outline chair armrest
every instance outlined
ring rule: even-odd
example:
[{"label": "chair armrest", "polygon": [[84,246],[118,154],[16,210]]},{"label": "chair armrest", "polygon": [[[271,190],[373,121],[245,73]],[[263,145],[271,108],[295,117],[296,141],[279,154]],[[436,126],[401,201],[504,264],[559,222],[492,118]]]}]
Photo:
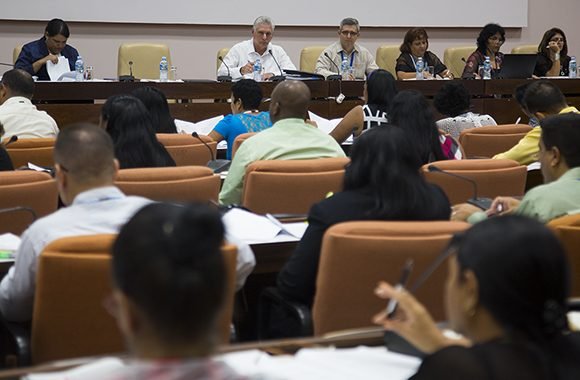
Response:
[{"label": "chair armrest", "polygon": [[291,301],[282,297],[276,288],[272,287],[267,287],[261,292],[258,313],[258,339],[262,340],[278,338],[313,336],[313,327],[310,307],[306,305]]}]

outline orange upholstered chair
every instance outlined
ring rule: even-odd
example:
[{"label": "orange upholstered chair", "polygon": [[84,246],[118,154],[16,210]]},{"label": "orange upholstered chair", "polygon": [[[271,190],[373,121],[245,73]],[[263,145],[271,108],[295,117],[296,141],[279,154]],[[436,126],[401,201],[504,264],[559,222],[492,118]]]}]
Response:
[{"label": "orange upholstered chair", "polygon": [[[8,209],[16,207],[21,207],[32,210],[36,217],[41,217],[56,211],[58,200],[58,193],[56,182],[49,174],[35,171],[5,171],[0,173],[0,209]],[[9,212],[0,213],[0,234],[10,232],[19,235],[34,221],[34,217],[32,213],[28,211],[20,209]]]},{"label": "orange upholstered chair", "polygon": [[[48,245],[40,256],[37,277],[37,287],[35,299],[32,325],[31,346],[32,361],[35,363],[82,356],[110,354],[124,351],[125,347],[114,318],[107,313],[102,304],[104,298],[111,293],[110,248],[117,235],[93,235],[59,239]],[[229,342],[229,337],[235,287],[235,275],[237,247],[229,245],[221,249],[224,255],[228,282],[226,303],[220,324],[220,334],[223,343]]]},{"label": "orange upholstered chair", "polygon": [[49,167],[54,167],[53,150],[55,142],[55,138],[29,138],[27,139],[20,139],[17,141],[8,145],[6,149],[12,161],[14,168],[18,168],[25,165],[29,162],[40,166]]},{"label": "orange upholstered chair", "polygon": [[253,162],[247,167],[243,186],[242,205],[256,213],[277,213],[306,214],[314,203],[324,199],[329,192],[337,192],[342,189],[345,167],[350,160],[347,158],[320,158],[322,159],[299,160],[266,160]]},{"label": "orange upholstered chair", "polygon": [[469,178],[477,183],[477,196],[492,198],[499,196],[520,196],[524,194],[527,172],[527,167],[523,166],[512,160],[502,159],[472,159],[470,160],[457,160],[437,161],[423,166],[421,170],[427,181],[440,186],[447,195],[452,205],[462,203],[474,196],[473,186],[468,181],[450,176],[439,172],[430,172],[428,167],[432,165],[442,170]]},{"label": "orange upholstered chair", "polygon": [[214,174],[212,170],[203,166],[183,166],[179,167],[141,168],[119,170],[115,183],[126,195],[137,195],[158,201],[179,201],[183,202],[196,201],[204,202],[212,200],[217,202],[220,185],[220,179],[219,175]]},{"label": "orange upholstered chair", "polygon": [[[395,284],[399,281],[402,269],[407,259],[414,259],[414,268],[408,283],[409,290],[421,274],[434,263],[449,242],[453,234],[468,229],[470,225],[463,222],[441,221],[401,222],[375,221],[358,221],[337,224],[328,229],[324,236],[316,285],[316,293],[312,313],[315,335],[322,335],[334,331],[370,326],[372,315],[385,308],[385,302],[375,296],[373,291],[379,281],[383,280]],[[447,272],[447,263],[442,263],[422,286],[418,288],[415,294],[431,313],[436,320],[444,320],[443,288]]]},{"label": "orange upholstered chair", "polygon": [[235,155],[235,154],[243,142],[247,139],[255,135],[258,132],[247,132],[249,133],[244,133],[237,136],[234,140],[233,146],[232,149],[232,160]]},{"label": "orange upholstered chair", "polygon": [[572,286],[571,297],[580,297],[580,214],[574,214],[555,219],[549,222],[548,226],[552,228],[561,241],[567,253],[568,259],[570,264],[572,281]]},{"label": "orange upholstered chair", "polygon": [[177,166],[182,166],[197,165],[204,166],[212,159],[216,156],[217,143],[209,137],[204,135],[200,135],[199,138],[208,144],[210,149],[206,146],[198,139],[188,134],[156,134],[158,141],[163,145],[174,160]]},{"label": "orange upholstered chair", "polygon": [[507,125],[487,126],[467,129],[462,132],[459,138],[459,141],[465,151],[467,158],[490,158],[497,154],[507,151],[517,144],[532,128],[528,125],[522,124],[505,124]]}]

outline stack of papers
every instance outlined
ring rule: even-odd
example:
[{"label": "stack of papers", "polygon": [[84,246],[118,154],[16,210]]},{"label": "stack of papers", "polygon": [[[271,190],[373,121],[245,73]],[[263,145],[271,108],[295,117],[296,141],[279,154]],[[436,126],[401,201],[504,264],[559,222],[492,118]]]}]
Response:
[{"label": "stack of papers", "polygon": [[306,222],[290,223],[281,223],[271,216],[263,216],[252,213],[239,208],[233,208],[224,215],[222,219],[225,225],[227,233],[240,240],[248,244],[254,244],[275,242],[296,241],[300,240],[307,227]]}]

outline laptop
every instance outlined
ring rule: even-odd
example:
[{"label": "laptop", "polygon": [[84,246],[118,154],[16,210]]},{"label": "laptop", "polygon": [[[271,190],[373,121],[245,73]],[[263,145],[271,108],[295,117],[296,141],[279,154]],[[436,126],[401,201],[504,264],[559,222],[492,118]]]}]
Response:
[{"label": "laptop", "polygon": [[498,79],[526,79],[532,77],[535,67],[537,59],[537,54],[505,54],[503,59],[501,68],[495,77]]}]

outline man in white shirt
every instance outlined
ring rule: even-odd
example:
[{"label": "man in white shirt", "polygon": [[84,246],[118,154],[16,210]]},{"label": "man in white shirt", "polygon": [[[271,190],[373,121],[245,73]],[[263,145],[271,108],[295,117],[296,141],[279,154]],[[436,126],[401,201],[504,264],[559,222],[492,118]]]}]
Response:
[{"label": "man in white shirt", "polygon": [[224,60],[218,69],[217,76],[223,76],[230,75],[234,80],[239,79],[244,76],[251,76],[255,59],[261,59],[264,81],[275,75],[282,75],[281,70],[296,70],[296,68],[282,47],[272,44],[271,43],[275,26],[271,19],[266,16],[260,16],[254,22],[252,32],[252,39],[235,44],[223,59]]},{"label": "man in white shirt", "polygon": [[14,69],[5,73],[2,77],[2,81],[0,85],[0,122],[4,125],[6,137],[10,137],[15,135],[21,138],[54,137],[58,134],[58,126],[54,119],[44,111],[39,111],[31,102],[34,91],[34,82],[30,74],[23,70],[19,69]]}]

